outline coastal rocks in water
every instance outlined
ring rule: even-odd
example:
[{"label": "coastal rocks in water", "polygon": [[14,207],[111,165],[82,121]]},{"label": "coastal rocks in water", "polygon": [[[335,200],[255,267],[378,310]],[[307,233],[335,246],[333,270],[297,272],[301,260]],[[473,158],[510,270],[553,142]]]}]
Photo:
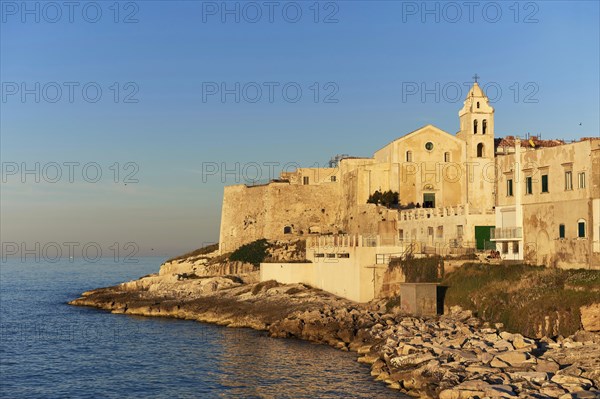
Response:
[{"label": "coastal rocks in water", "polygon": [[293,337],[330,345],[338,349],[358,351],[358,362],[370,365],[373,378],[411,395],[424,397],[457,398],[557,398],[600,397],[600,334],[583,331],[569,338],[534,340],[515,334],[484,326],[471,312],[453,306],[446,315],[427,319],[418,318],[388,311],[384,301],[361,305],[300,284],[284,285],[273,282],[247,284],[237,276],[203,276],[184,274],[152,275],[113,287],[90,291],[70,304],[97,307],[117,313],[171,317],[209,322],[232,327],[249,327],[267,331],[271,337]]},{"label": "coastal rocks in water", "polygon": [[[426,320],[402,316],[396,326],[376,322],[371,329],[371,334],[379,343],[372,347],[370,354],[379,353],[379,361],[374,361],[373,375],[391,385],[397,383],[403,391],[416,396],[446,398],[509,398],[560,397],[567,394],[578,395],[583,392],[587,395],[597,395],[598,383],[590,377],[600,365],[584,359],[576,351],[583,349],[600,363],[600,347],[596,342],[598,335],[587,336],[580,334],[579,341],[569,338],[558,343],[551,340],[539,342],[522,336],[489,328],[475,328],[476,322],[456,308],[452,313],[440,317]],[[574,362],[582,367],[570,367],[568,362]],[[581,343],[582,347],[576,348],[572,346],[573,342]]]}]

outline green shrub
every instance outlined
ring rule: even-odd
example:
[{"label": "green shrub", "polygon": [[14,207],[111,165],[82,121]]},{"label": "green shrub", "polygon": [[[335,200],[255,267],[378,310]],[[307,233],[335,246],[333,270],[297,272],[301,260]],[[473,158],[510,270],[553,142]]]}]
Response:
[{"label": "green shrub", "polygon": [[259,266],[260,263],[264,261],[267,256],[267,252],[269,245],[266,239],[260,239],[253,242],[243,245],[231,253],[229,257],[229,261],[239,261],[252,264],[255,266]]},{"label": "green shrub", "polygon": [[367,203],[371,203],[385,206],[389,208],[393,207],[397,207],[399,200],[399,192],[393,192],[390,190],[383,192],[383,193],[378,190],[368,197]]}]

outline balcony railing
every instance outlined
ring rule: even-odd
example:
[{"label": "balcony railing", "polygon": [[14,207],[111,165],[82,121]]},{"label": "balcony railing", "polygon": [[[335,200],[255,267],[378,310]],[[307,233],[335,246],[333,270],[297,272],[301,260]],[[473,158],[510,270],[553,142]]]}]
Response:
[{"label": "balcony railing", "polygon": [[511,227],[509,228],[492,228],[491,233],[490,240],[514,240],[522,238],[522,227]]}]

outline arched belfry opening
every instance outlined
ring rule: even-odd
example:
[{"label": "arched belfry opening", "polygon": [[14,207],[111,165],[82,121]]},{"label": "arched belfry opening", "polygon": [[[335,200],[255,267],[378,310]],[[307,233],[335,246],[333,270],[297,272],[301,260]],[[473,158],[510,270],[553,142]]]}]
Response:
[{"label": "arched belfry opening", "polygon": [[476,118],[473,123],[473,133],[476,134],[478,133],[478,121]]},{"label": "arched belfry opening", "polygon": [[484,134],[485,135],[487,131],[487,119],[484,119],[482,122],[482,134]]},{"label": "arched belfry opening", "polygon": [[483,143],[479,143],[477,146],[477,157],[480,158],[484,156],[484,145]]}]

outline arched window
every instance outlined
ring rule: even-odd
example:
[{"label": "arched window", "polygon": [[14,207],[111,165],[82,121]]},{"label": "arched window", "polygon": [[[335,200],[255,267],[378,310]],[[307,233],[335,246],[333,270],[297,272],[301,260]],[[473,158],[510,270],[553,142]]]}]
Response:
[{"label": "arched window", "polygon": [[444,162],[450,162],[451,158],[450,157],[450,152],[445,152],[444,155]]},{"label": "arched window", "polygon": [[482,122],[482,134],[486,134],[487,128],[487,121],[485,118]]},{"label": "arched window", "polygon": [[480,106],[480,102],[477,102],[477,107],[479,110]]},{"label": "arched window", "polygon": [[406,162],[412,162],[412,151],[406,151]]},{"label": "arched window", "polygon": [[285,226],[284,229],[284,234],[291,234],[292,232],[292,228],[289,226]]},{"label": "arched window", "polygon": [[484,155],[484,145],[483,143],[479,143],[477,146],[477,157],[483,157]]},{"label": "arched window", "polygon": [[474,134],[477,134],[478,130],[478,120],[474,120],[473,128],[474,132]]}]

